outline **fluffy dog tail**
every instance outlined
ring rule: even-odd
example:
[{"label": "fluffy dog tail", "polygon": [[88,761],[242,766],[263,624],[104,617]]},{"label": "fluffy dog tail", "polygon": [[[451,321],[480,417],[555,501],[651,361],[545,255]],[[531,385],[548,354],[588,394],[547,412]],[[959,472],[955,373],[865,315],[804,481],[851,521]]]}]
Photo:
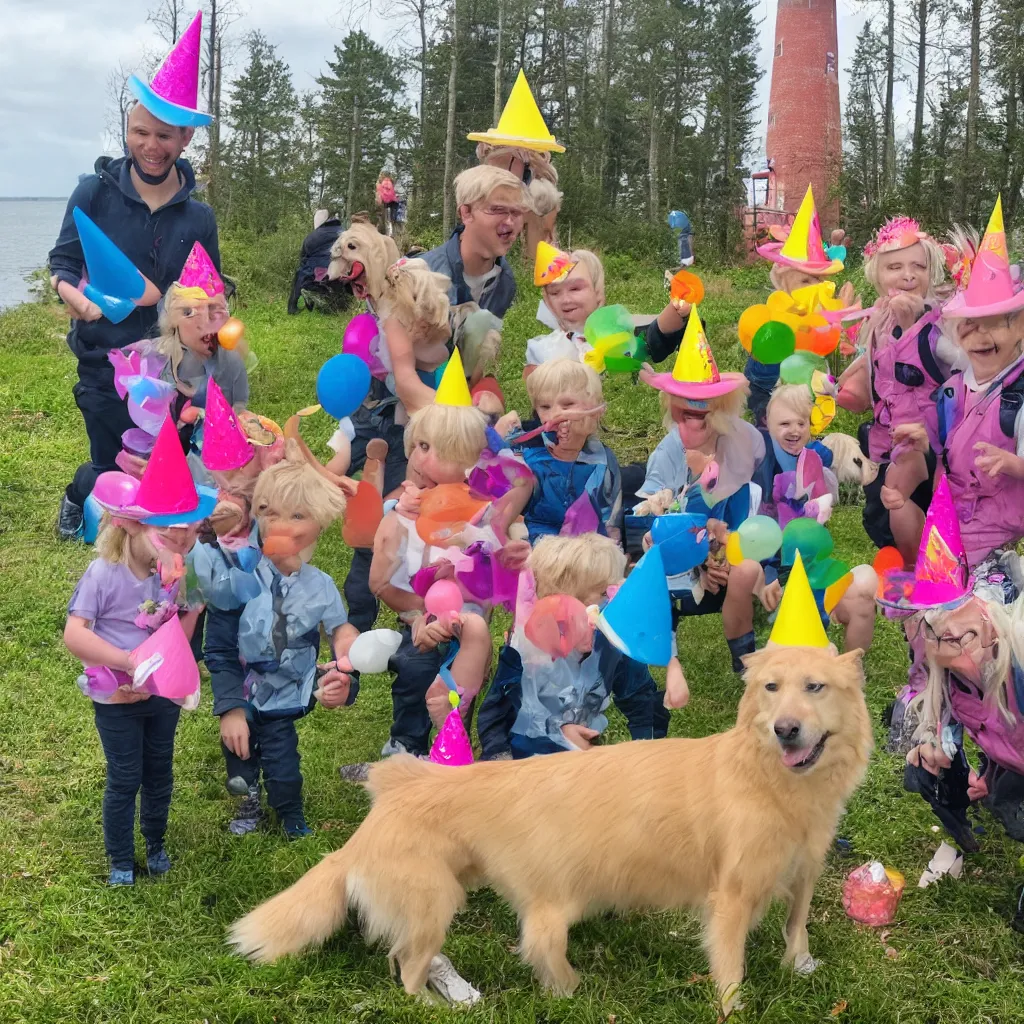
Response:
[{"label": "fluffy dog tail", "polygon": [[254,960],[269,962],[323,942],[342,926],[346,917],[349,902],[347,884],[351,855],[346,847],[327,856],[289,888],[259,906],[234,924],[230,930],[228,940],[237,952]]}]

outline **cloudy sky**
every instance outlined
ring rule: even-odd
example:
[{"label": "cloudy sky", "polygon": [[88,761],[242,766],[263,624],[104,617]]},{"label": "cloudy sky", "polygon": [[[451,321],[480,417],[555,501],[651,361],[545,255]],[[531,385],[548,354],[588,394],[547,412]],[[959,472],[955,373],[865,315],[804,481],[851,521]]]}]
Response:
[{"label": "cloudy sky", "polygon": [[[0,110],[3,114],[0,136],[0,196],[67,196],[82,172],[91,170],[95,158],[105,150],[109,106],[107,78],[119,62],[132,67],[147,50],[163,50],[154,28],[146,22],[147,0],[2,0],[3,28],[0,34]],[[291,68],[297,89],[309,88],[322,69],[333,44],[347,29],[338,0],[237,0],[245,13],[235,30],[261,29]],[[864,17],[857,0],[838,0],[841,73],[843,77]],[[763,67],[768,68],[774,31],[775,0],[760,0]],[[385,43],[391,30],[372,12],[364,24],[375,38]],[[764,107],[767,103],[768,75],[761,82]]]}]

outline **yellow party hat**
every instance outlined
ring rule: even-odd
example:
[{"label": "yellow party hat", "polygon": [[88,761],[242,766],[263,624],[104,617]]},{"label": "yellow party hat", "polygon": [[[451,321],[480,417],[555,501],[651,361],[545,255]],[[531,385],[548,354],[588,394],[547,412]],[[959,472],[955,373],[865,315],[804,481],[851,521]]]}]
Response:
[{"label": "yellow party hat", "polygon": [[809,259],[809,239],[812,229],[812,224],[816,217],[816,212],[812,188],[809,184],[787,238],[781,250],[781,255],[793,260],[805,261]]},{"label": "yellow party hat", "polygon": [[461,357],[457,347],[453,352],[446,366],[435,394],[434,404],[462,407],[472,407],[472,399],[466,379]]},{"label": "yellow party hat", "polygon": [[677,355],[672,373],[673,379],[680,382],[693,383],[712,383],[720,379],[718,369],[701,324],[696,304],[692,304],[690,309],[684,334]]},{"label": "yellow party hat", "polygon": [[558,249],[542,239],[537,245],[535,261],[534,278],[535,286],[542,287],[564,279],[577,264],[568,254]]},{"label": "yellow party hat", "polygon": [[498,146],[519,147],[541,152],[565,152],[565,147],[560,145],[550,133],[531,91],[524,72],[521,68],[497,126],[481,133],[470,133],[467,137],[470,141],[483,142]]},{"label": "yellow party hat", "polygon": [[1001,195],[998,194],[979,252],[991,252],[1008,262],[1008,255],[1001,202]]},{"label": "yellow party hat", "polygon": [[793,567],[780,604],[769,642],[781,646],[828,648],[830,643],[822,623],[818,608],[799,552],[797,550]]}]

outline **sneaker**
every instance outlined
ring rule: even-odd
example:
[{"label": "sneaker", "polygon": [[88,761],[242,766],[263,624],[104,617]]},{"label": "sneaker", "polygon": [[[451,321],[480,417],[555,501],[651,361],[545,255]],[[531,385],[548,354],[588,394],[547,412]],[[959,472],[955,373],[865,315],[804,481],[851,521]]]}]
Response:
[{"label": "sneaker", "polygon": [[59,507],[56,528],[58,539],[66,541],[74,541],[81,538],[84,525],[84,509],[70,500],[65,493],[62,497]]},{"label": "sneaker", "polygon": [[393,739],[389,738],[382,748],[380,757],[385,758],[401,754],[407,754],[412,753],[402,743]]},{"label": "sneaker", "polygon": [[132,886],[135,880],[133,868],[127,869],[112,867],[108,877],[108,885],[113,886]]},{"label": "sneaker", "polygon": [[339,769],[339,774],[342,780],[350,783],[359,784],[367,781],[371,762],[361,762],[340,766]]},{"label": "sneaker", "polygon": [[265,814],[261,805],[259,784],[257,783],[248,788],[246,797],[239,806],[234,817],[228,825],[228,831],[235,835],[245,835],[254,831],[265,821]]},{"label": "sneaker", "polygon": [[465,1006],[472,1006],[481,1000],[482,994],[456,972],[450,960],[442,954],[438,954],[431,961],[427,977],[427,985],[448,1003]]},{"label": "sneaker", "polygon": [[229,793],[234,796],[244,797],[249,794],[250,785],[242,776],[234,776],[227,779],[226,784],[226,788]]},{"label": "sneaker", "polygon": [[171,861],[163,845],[161,845],[153,849],[147,849],[147,870],[150,875],[156,877],[164,875],[171,869]]},{"label": "sneaker", "polygon": [[307,824],[303,818],[300,818],[295,821],[284,823],[284,830],[288,840],[293,841],[313,835],[313,831]]}]

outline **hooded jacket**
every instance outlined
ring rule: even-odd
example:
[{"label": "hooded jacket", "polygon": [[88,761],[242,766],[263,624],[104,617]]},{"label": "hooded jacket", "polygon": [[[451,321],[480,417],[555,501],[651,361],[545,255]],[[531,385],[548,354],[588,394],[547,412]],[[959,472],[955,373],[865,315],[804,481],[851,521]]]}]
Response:
[{"label": "hooded jacket", "polygon": [[[175,163],[183,184],[172,200],[153,212],[140,197],[130,176],[130,161],[126,158],[101,157],[96,161],[94,174],[83,176],[69,199],[61,229],[48,261],[51,274],[77,288],[86,271],[82,249],[73,217],[74,207],[80,207],[131,261],[163,293],[176,280],[195,241],[201,242],[219,271],[220,261],[217,228],[212,208],[190,196],[196,185],[194,172],[187,160],[180,159]],[[90,323],[73,319],[66,341],[78,360],[79,378],[85,386],[113,388],[113,370],[106,356],[110,350],[123,347],[149,335],[157,322],[157,307],[138,307],[118,325],[103,317]]]}]

